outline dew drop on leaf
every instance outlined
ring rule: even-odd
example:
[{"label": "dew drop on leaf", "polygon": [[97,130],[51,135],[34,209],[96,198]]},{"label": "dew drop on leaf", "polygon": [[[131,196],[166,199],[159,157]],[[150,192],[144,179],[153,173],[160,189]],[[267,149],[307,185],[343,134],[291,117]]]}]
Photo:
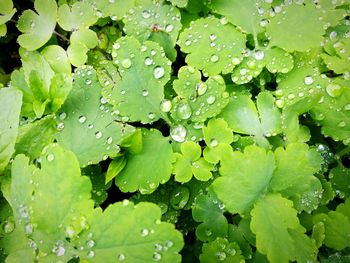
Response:
[{"label": "dew drop on leaf", "polygon": [[88,248],[90,248],[94,247],[95,243],[92,239],[88,239],[90,240],[87,240],[86,244]]},{"label": "dew drop on leaf", "polygon": [[219,57],[218,56],[214,54],[214,55],[211,56],[210,61],[214,63],[218,61],[219,59]]},{"label": "dew drop on leaf", "polygon": [[89,258],[93,258],[95,256],[95,252],[91,250],[92,251],[89,251],[87,255]]},{"label": "dew drop on leaf", "polygon": [[168,34],[169,33],[173,31],[174,27],[172,24],[168,24],[167,26],[166,24],[165,30]]},{"label": "dew drop on leaf", "polygon": [[329,96],[333,97],[337,97],[342,93],[342,89],[340,85],[332,83],[328,85],[327,84],[326,91],[327,92]]},{"label": "dew drop on leaf", "polygon": [[174,141],[180,142],[184,142],[187,134],[187,132],[186,128],[182,125],[175,126],[177,127],[172,128],[170,133],[171,137]]},{"label": "dew drop on leaf", "polygon": [[209,96],[206,101],[208,101],[206,102],[210,105],[214,103],[216,99],[215,96]]},{"label": "dew drop on leaf", "polygon": [[89,130],[90,129],[91,129],[95,126],[92,124],[90,124],[87,126]]},{"label": "dew drop on leaf", "polygon": [[162,101],[160,105],[160,107],[161,111],[165,112],[169,112],[171,110],[172,106],[172,104],[170,100],[166,100],[166,99]]},{"label": "dew drop on leaf", "polygon": [[311,77],[313,76],[307,75],[304,79],[304,83],[307,85],[311,85],[314,81],[315,80]]},{"label": "dew drop on leaf", "polygon": [[262,60],[263,59],[265,54],[264,55],[264,51],[260,50],[256,50],[254,53],[254,58],[257,60]]},{"label": "dew drop on leaf", "polygon": [[149,235],[149,230],[145,228],[140,230],[142,231],[140,233],[142,237],[145,237]]},{"label": "dew drop on leaf", "polygon": [[149,92],[147,91],[149,90],[143,90],[142,92],[142,96],[147,97]]},{"label": "dew drop on leaf", "polygon": [[156,261],[160,261],[162,257],[160,253],[156,252],[154,252],[153,255],[153,260]]},{"label": "dew drop on leaf", "polygon": [[59,114],[59,118],[62,120],[66,119],[67,115],[65,112],[62,112]]},{"label": "dew drop on leaf", "polygon": [[226,258],[226,253],[224,252],[219,251],[221,252],[217,252],[215,255],[219,261],[224,261]]},{"label": "dew drop on leaf", "polygon": [[150,17],[151,15],[149,10],[145,10],[143,11],[142,12],[142,17],[146,19]]},{"label": "dew drop on leaf", "polygon": [[80,123],[85,123],[86,119],[86,117],[84,116],[79,116],[79,118],[78,119]]},{"label": "dew drop on leaf", "polygon": [[102,137],[102,132],[98,131],[95,133],[95,137],[98,139]]},{"label": "dew drop on leaf", "polygon": [[180,103],[177,107],[177,116],[181,119],[186,120],[184,119],[189,119],[192,114],[192,110],[189,104],[187,103]]},{"label": "dew drop on leaf", "polygon": [[174,209],[178,210],[184,208],[188,202],[190,194],[190,192],[188,188],[183,186],[178,186],[173,192],[170,198],[170,203]]},{"label": "dew drop on leaf", "polygon": [[112,137],[108,137],[106,141],[107,141],[107,144],[111,144],[113,142],[113,138]]},{"label": "dew drop on leaf", "polygon": [[342,122],[339,122],[337,126],[340,127],[345,127],[346,126],[346,122],[344,121],[340,121]]},{"label": "dew drop on leaf", "polygon": [[132,63],[130,59],[128,58],[124,59],[123,59],[121,63],[122,66],[127,69],[130,68]]},{"label": "dew drop on leaf", "polygon": [[215,139],[211,139],[210,144],[211,147],[216,147],[218,145],[218,141]]},{"label": "dew drop on leaf", "polygon": [[152,58],[148,57],[146,57],[144,62],[146,66],[147,65],[151,65],[153,62]]},{"label": "dew drop on leaf", "polygon": [[126,258],[124,254],[119,254],[117,257],[119,261],[124,261]]},{"label": "dew drop on leaf", "polygon": [[344,111],[345,110],[349,111],[350,109],[350,102],[348,105],[347,103],[344,107]]},{"label": "dew drop on leaf", "polygon": [[63,122],[61,122],[57,124],[56,128],[58,131],[62,131],[64,128],[65,127]]},{"label": "dew drop on leaf", "polygon": [[196,85],[197,94],[200,96],[204,94],[205,94],[205,93],[207,90],[207,84],[203,82],[201,82]]},{"label": "dew drop on leaf", "polygon": [[160,66],[158,66],[154,68],[153,73],[154,77],[157,79],[159,79],[164,76],[165,72],[164,68]]},{"label": "dew drop on leaf", "polygon": [[52,162],[54,160],[55,156],[54,155],[50,153],[50,154],[47,155],[47,160],[48,162]]},{"label": "dew drop on leaf", "polygon": [[155,118],[155,114],[151,112],[148,114],[148,118],[151,120],[153,120]]},{"label": "dew drop on leaf", "polygon": [[13,231],[15,227],[14,223],[10,221],[5,221],[2,227],[4,232],[5,233],[7,234],[13,232]]}]

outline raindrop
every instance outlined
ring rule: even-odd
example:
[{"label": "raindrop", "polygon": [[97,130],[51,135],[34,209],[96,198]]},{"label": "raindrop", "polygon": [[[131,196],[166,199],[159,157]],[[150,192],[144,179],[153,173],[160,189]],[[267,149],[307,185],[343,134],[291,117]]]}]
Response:
[{"label": "raindrop", "polygon": [[167,240],[165,243],[165,245],[169,248],[173,246],[174,244],[171,240]]},{"label": "raindrop", "polygon": [[143,10],[142,13],[142,17],[146,19],[150,17],[151,15],[149,10]]},{"label": "raindrop", "polygon": [[215,139],[211,139],[210,144],[211,147],[216,147],[217,146],[219,142]]},{"label": "raindrop", "polygon": [[115,43],[114,45],[113,43],[113,48],[117,50],[120,48],[120,44],[119,43]]},{"label": "raindrop", "polygon": [[113,138],[112,137],[108,137],[106,141],[107,141],[107,144],[111,144],[113,142]]},{"label": "raindrop", "polygon": [[13,232],[13,231],[15,227],[14,223],[9,221],[6,221],[3,225],[2,227],[4,232],[8,234],[9,233]]},{"label": "raindrop", "polygon": [[148,97],[148,92],[149,94],[148,90],[143,90],[142,92],[142,96],[146,97],[147,95]]},{"label": "raindrop", "polygon": [[166,24],[165,30],[168,34],[169,33],[173,31],[174,27],[172,24],[168,24],[167,26]]},{"label": "raindrop", "polygon": [[29,235],[33,233],[33,225],[29,223],[27,224],[26,224],[24,228],[25,232],[25,233]]},{"label": "raindrop", "polygon": [[326,92],[327,92],[329,96],[334,97],[338,97],[342,92],[342,88],[341,86],[337,84],[332,83],[330,84],[326,87]]},{"label": "raindrop", "polygon": [[232,62],[235,66],[236,65],[240,64],[241,60],[239,58],[235,57],[233,59],[232,57]]},{"label": "raindrop", "polygon": [[50,154],[47,155],[47,160],[48,162],[52,162],[55,158],[55,156],[54,155],[50,153]]},{"label": "raindrop", "polygon": [[304,79],[304,83],[307,85],[311,85],[314,81],[315,80],[311,77],[313,76],[307,75]]},{"label": "raindrop", "polygon": [[95,126],[92,124],[90,124],[87,126],[89,130],[90,129],[91,129]]},{"label": "raindrop", "polygon": [[84,116],[79,116],[79,119],[78,119],[80,123],[85,123],[86,119],[86,117]]},{"label": "raindrop", "polygon": [[209,105],[213,104],[214,103],[216,99],[215,96],[209,96],[206,100]]},{"label": "raindrop", "polygon": [[190,194],[190,192],[188,188],[183,186],[178,186],[173,192],[170,198],[170,203],[174,209],[178,210],[184,208],[188,202]]},{"label": "raindrop", "polygon": [[54,244],[54,245],[52,249],[52,252],[58,256],[63,256],[65,253],[65,249],[63,245],[63,241],[59,240]]},{"label": "raindrop", "polygon": [[189,40],[185,41],[185,45],[188,46],[192,45],[191,44],[191,42],[192,41]]},{"label": "raindrop", "polygon": [[92,82],[92,80],[88,79],[87,79],[85,83],[88,85],[90,85]]},{"label": "raindrop", "polygon": [[100,98],[100,103],[102,104],[106,104],[108,101],[109,100],[103,97]]},{"label": "raindrop", "polygon": [[347,103],[344,107],[344,111],[345,110],[349,111],[350,109],[350,102],[348,105]]},{"label": "raindrop", "polygon": [[203,82],[201,82],[196,85],[197,94],[200,96],[204,94],[205,94],[205,93],[207,90],[207,84]]},{"label": "raindrop", "polygon": [[159,79],[163,77],[165,73],[165,71],[163,67],[159,66],[158,66],[154,68],[153,73],[154,77],[157,79]]},{"label": "raindrop", "polygon": [[151,112],[148,114],[148,118],[152,120],[155,118],[155,114]]},{"label": "raindrop", "polygon": [[130,202],[128,199],[124,199],[122,202],[123,206],[128,206]]},{"label": "raindrop", "polygon": [[121,63],[121,64],[123,67],[128,69],[129,68],[130,68],[132,63],[130,59],[128,58],[124,59],[123,59]]},{"label": "raindrop", "polygon": [[171,137],[174,141],[180,142],[184,142],[187,132],[186,128],[182,125],[175,126],[177,127],[172,128],[170,133]]},{"label": "raindrop", "polygon": [[89,251],[87,255],[89,258],[93,258],[95,256],[95,252],[91,250],[92,251]]},{"label": "raindrop", "polygon": [[71,226],[67,226],[65,232],[65,233],[67,237],[72,238],[74,236],[75,232],[74,228]]},{"label": "raindrop", "polygon": [[218,61],[219,59],[219,57],[218,56],[214,54],[214,55],[211,56],[210,61],[214,63]]},{"label": "raindrop", "polygon": [[217,38],[215,34],[210,34],[210,36],[209,37],[211,41],[213,41]]},{"label": "raindrop", "polygon": [[66,119],[67,115],[65,112],[62,112],[59,114],[59,118],[62,120]]},{"label": "raindrop", "polygon": [[260,50],[256,50],[254,53],[254,58],[257,60],[262,60],[263,59],[265,54],[264,55],[264,51]]},{"label": "raindrop", "polygon": [[163,246],[161,244],[157,243],[154,245],[155,250],[157,251],[161,251],[163,248]]},{"label": "raindrop", "polygon": [[172,104],[170,100],[166,100],[166,99],[162,101],[160,105],[160,107],[161,111],[165,112],[169,112],[171,110],[172,106]]},{"label": "raindrop", "polygon": [[344,121],[340,121],[342,122],[339,122],[337,126],[340,127],[345,127],[346,126],[346,122]]},{"label": "raindrop", "polygon": [[98,139],[102,137],[102,132],[98,131],[95,133],[95,137]]},{"label": "raindrop", "polygon": [[140,230],[142,231],[140,233],[142,237],[145,237],[149,235],[149,230],[145,228]]},{"label": "raindrop", "polygon": [[119,261],[124,261],[126,258],[124,254],[119,254],[117,257]]},{"label": "raindrop", "polygon": [[95,244],[95,242],[94,241],[90,239],[91,240],[87,240],[86,244],[88,248],[92,248]]},{"label": "raindrop", "polygon": [[224,261],[226,258],[226,254],[223,252],[217,252],[215,255],[219,261]]},{"label": "raindrop", "polygon": [[61,122],[57,124],[56,128],[58,131],[62,131],[63,130],[65,126],[63,122]]},{"label": "raindrop", "polygon": [[152,58],[148,57],[146,57],[144,62],[146,66],[147,65],[151,65],[153,62]]},{"label": "raindrop", "polygon": [[27,206],[23,205],[19,205],[18,210],[18,211],[20,218],[23,218],[24,219],[29,217],[29,212]]},{"label": "raindrop", "polygon": [[156,261],[162,260],[161,259],[162,257],[160,253],[156,252],[154,252],[153,255],[153,260]]},{"label": "raindrop", "polygon": [[181,119],[188,119],[190,118],[192,114],[192,110],[189,104],[185,103],[179,103],[179,105],[177,107],[177,116]]}]

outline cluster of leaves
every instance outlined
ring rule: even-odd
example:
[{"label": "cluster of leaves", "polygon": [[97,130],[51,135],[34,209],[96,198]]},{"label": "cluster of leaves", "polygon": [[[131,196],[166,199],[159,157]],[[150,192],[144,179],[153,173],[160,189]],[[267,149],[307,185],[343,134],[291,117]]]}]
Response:
[{"label": "cluster of leaves", "polygon": [[14,45],[21,64],[0,65],[0,184],[0,261],[11,262],[219,262],[348,262],[350,258],[350,64],[350,0],[205,0],[36,0],[12,4],[12,0],[0,0],[0,26],[1,46]]}]

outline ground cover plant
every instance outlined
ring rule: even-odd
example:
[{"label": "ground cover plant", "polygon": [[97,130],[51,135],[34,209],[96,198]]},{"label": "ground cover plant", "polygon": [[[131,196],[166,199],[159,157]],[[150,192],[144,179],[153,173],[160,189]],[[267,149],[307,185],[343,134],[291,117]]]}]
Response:
[{"label": "ground cover plant", "polygon": [[282,263],[287,262],[350,262],[350,21],[349,0],[31,0],[0,0],[0,225],[0,262],[172,262],[262,262]]}]

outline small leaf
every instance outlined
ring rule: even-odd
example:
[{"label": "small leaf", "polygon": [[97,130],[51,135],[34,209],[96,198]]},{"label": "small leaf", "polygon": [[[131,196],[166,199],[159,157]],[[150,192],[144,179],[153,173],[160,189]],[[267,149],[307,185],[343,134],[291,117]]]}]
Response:
[{"label": "small leaf", "polygon": [[125,166],[127,161],[125,157],[124,155],[115,157],[109,165],[108,168],[106,175],[105,183],[107,184],[109,182],[121,172]]},{"label": "small leaf", "polygon": [[18,42],[21,46],[30,51],[33,51],[41,47],[50,39],[56,25],[57,13],[57,6],[56,1],[52,0],[35,0],[34,7],[37,13],[31,10],[25,10],[19,18],[18,23],[18,28],[23,34],[18,37]]}]

